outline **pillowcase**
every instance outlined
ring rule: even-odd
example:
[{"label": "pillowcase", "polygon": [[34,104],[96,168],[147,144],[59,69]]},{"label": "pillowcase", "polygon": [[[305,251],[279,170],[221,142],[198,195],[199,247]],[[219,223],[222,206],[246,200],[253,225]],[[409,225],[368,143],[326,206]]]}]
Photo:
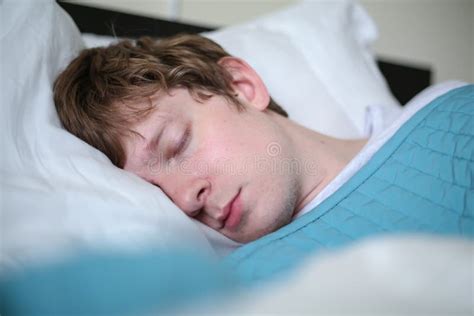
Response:
[{"label": "pillowcase", "polygon": [[2,103],[0,116],[2,131],[0,135],[2,154],[0,183],[2,208],[0,255],[0,267],[5,268],[63,255],[80,248],[100,247],[134,249],[141,246],[166,247],[185,246],[201,249],[203,253],[215,253],[200,228],[173,205],[161,191],[135,176],[113,166],[103,154],[67,132],[61,126],[53,103],[52,86],[57,75],[84,46],[80,33],[70,17],[53,1],[24,1],[6,0],[0,2],[1,22],[0,34]]},{"label": "pillowcase", "polygon": [[220,44],[232,55],[243,58],[260,74],[273,98],[286,109],[292,119],[309,128],[331,136],[343,138],[355,138],[368,137],[366,126],[366,111],[369,106],[379,106],[384,118],[384,125],[388,125],[400,114],[401,108],[399,104],[391,94],[384,79],[377,66],[371,50],[371,45],[377,37],[377,28],[362,6],[351,0],[316,1],[309,0],[244,24],[204,34]]}]

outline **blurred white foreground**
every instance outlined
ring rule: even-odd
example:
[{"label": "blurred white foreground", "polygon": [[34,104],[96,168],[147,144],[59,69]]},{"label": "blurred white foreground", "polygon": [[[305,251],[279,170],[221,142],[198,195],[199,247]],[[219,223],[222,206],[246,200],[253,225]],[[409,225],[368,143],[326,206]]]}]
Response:
[{"label": "blurred white foreground", "polygon": [[363,241],[341,251],[323,254],[310,259],[287,280],[281,280],[250,291],[223,303],[219,302],[175,313],[181,315],[306,315],[328,314],[421,315],[474,315],[473,285],[474,281],[474,243],[466,240],[424,236],[405,236],[403,237],[388,237]]}]

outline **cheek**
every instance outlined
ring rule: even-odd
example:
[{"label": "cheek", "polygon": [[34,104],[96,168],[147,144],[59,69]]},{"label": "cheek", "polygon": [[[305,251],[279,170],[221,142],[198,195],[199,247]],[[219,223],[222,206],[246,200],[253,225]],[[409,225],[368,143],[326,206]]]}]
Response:
[{"label": "cheek", "polygon": [[247,176],[263,171],[259,169],[267,169],[265,165],[268,164],[267,146],[275,143],[275,133],[267,128],[265,124],[256,124],[259,122],[251,122],[240,119],[224,120],[209,122],[205,122],[196,129],[199,131],[196,135],[196,146],[191,158],[200,166],[201,173],[211,170],[214,175],[229,176]]},{"label": "cheek", "polygon": [[230,122],[221,121],[217,124],[213,123],[208,124],[205,128],[200,130],[200,133],[196,135],[197,148],[196,149],[195,156],[199,159],[211,162],[216,162],[224,160],[230,160],[241,154],[249,144],[247,137],[243,134],[238,132],[239,128],[237,127],[232,127]]},{"label": "cheek", "polygon": [[201,176],[210,177],[218,177],[235,176],[242,164],[241,150],[241,146],[239,146],[229,138],[225,137],[225,135],[221,135],[217,137],[209,137],[206,141],[202,142],[196,152],[192,155],[192,159],[196,168],[195,168]]}]

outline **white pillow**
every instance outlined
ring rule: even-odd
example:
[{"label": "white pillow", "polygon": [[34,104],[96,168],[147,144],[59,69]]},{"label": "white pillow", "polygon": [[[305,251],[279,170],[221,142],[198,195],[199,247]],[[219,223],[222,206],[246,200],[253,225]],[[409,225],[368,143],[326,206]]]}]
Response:
[{"label": "white pillow", "polygon": [[135,248],[141,245],[160,247],[180,245],[198,247],[212,254],[213,249],[200,229],[164,196],[162,192],[144,181],[113,166],[104,155],[62,129],[54,107],[52,95],[52,87],[55,77],[83,47],[81,36],[73,22],[54,1],[25,1],[5,0],[0,2],[1,22],[0,35],[1,63],[1,147],[1,219],[0,266],[4,268],[65,253],[79,247],[126,247]]},{"label": "white pillow", "polygon": [[[173,205],[160,190],[135,176],[113,167],[105,156],[61,128],[52,99],[52,85],[56,76],[83,47],[79,32],[69,17],[52,1],[26,1],[0,0],[1,24],[0,34],[2,71],[0,80],[2,133],[0,137],[2,152],[1,175],[2,235],[0,264],[16,264],[28,259],[36,259],[83,246],[99,246],[136,247],[140,245],[173,247],[177,244],[198,247],[204,251],[224,253],[237,245],[202,225],[196,225]],[[310,127],[339,137],[357,137],[359,133],[360,113],[367,104],[383,104],[387,107],[395,105],[380,76],[366,47],[373,39],[375,28],[359,7],[345,1],[327,3],[303,4],[241,26],[218,31],[212,36],[216,38],[233,53],[248,60],[265,78],[272,94],[290,113],[293,118]],[[318,66],[317,58],[322,62],[345,68],[344,76],[332,76],[317,70],[328,71],[329,65]],[[258,64],[271,61],[271,67],[265,69]],[[351,84],[359,89],[357,94],[347,88]],[[337,53],[337,48],[358,50]],[[343,39],[327,40],[339,34]],[[249,28],[255,29],[255,33],[246,33]],[[317,43],[328,50],[317,49]],[[356,115],[344,115],[345,110]],[[348,94],[338,92],[342,87]],[[268,51],[275,51],[270,57]]]},{"label": "white pillow", "polygon": [[370,48],[377,36],[377,30],[373,21],[359,4],[351,0],[316,1],[310,0],[244,24],[205,34],[220,44],[232,55],[245,59],[263,78],[273,98],[286,109],[292,119],[307,127],[335,137],[346,138],[355,138],[366,137],[366,113],[368,106],[379,106],[385,121],[386,126],[400,114],[401,108],[389,91],[383,77],[378,69]]}]

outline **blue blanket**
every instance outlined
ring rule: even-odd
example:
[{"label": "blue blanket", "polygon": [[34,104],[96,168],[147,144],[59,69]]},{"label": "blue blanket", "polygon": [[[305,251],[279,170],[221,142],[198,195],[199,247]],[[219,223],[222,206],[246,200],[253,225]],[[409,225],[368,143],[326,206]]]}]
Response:
[{"label": "blue blanket", "polygon": [[169,315],[169,309],[196,303],[205,300],[220,301],[223,294],[229,294],[238,289],[238,280],[233,278],[233,274],[225,269],[217,262],[190,249],[138,249],[134,251],[120,251],[112,249],[73,249],[64,257],[38,261],[0,274],[0,315],[22,315],[26,316],[67,315],[80,316],[107,315]]},{"label": "blue blanket", "polygon": [[474,229],[474,85],[469,85],[451,91],[433,101],[415,114],[381,147],[368,163],[337,191],[310,212],[279,230],[239,249],[226,258],[225,262],[238,272],[240,280],[247,282],[268,279],[294,267],[305,257],[325,249],[332,249],[369,236],[392,233],[427,233],[473,237]]}]

